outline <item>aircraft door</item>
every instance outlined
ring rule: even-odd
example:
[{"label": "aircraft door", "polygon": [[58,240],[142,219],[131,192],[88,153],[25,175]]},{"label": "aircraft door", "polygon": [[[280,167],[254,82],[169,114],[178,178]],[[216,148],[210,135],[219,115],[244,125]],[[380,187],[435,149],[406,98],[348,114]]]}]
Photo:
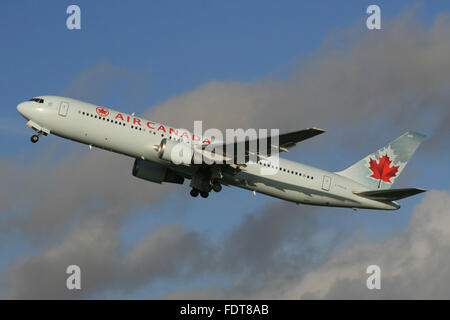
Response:
[{"label": "aircraft door", "polygon": [[68,112],[69,104],[66,102],[61,102],[59,109],[58,115],[59,114],[61,116],[66,117]]},{"label": "aircraft door", "polygon": [[323,176],[323,180],[322,189],[326,191],[329,191],[331,183],[331,178],[328,176]]}]

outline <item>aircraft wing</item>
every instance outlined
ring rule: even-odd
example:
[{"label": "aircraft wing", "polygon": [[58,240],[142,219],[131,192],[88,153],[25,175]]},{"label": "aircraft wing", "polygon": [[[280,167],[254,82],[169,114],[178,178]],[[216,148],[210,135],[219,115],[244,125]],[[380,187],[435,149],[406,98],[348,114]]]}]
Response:
[{"label": "aircraft wing", "polygon": [[[271,153],[286,152],[291,148],[295,146],[297,143],[323,133],[325,132],[324,130],[312,127],[314,128],[310,128],[298,131],[282,134],[278,136],[278,142],[276,145],[272,143],[272,137],[261,138],[257,139],[256,142],[258,146],[258,151],[261,144],[267,144],[265,149],[267,153],[263,155],[257,152],[257,156],[262,158],[266,157],[271,156]],[[234,150],[233,155],[235,159],[237,154],[236,150],[240,150],[244,149],[246,158],[250,153],[250,147],[251,143],[256,141],[247,139],[242,141],[237,141],[231,144],[215,143],[208,145],[203,145],[202,147],[204,150],[207,146],[211,151],[212,148],[222,150],[223,155],[227,156],[227,150]]]},{"label": "aircraft wing", "polygon": [[372,191],[354,192],[353,193],[360,196],[374,200],[381,201],[393,201],[412,196],[427,191],[419,188],[401,188],[399,189],[394,189],[376,190]]},{"label": "aircraft wing", "polygon": [[291,148],[295,146],[296,144],[297,143],[323,133],[326,131],[324,130],[312,127],[314,128],[310,128],[303,130],[287,133],[280,135],[279,136],[279,145],[280,151],[286,151]]}]

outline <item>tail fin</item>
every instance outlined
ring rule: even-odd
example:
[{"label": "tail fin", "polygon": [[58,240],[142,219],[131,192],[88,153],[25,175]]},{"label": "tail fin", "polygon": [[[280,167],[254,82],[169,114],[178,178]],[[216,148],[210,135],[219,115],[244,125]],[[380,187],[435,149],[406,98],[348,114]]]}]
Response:
[{"label": "tail fin", "polygon": [[390,188],[402,171],[411,157],[419,146],[426,135],[411,131],[409,131],[404,134],[380,149],[352,165],[346,169],[335,173],[356,181],[364,185],[373,190],[382,190]]}]

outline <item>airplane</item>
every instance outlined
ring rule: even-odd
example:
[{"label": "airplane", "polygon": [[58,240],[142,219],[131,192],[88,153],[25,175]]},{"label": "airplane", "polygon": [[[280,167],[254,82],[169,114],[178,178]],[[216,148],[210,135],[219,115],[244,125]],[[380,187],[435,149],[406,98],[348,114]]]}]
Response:
[{"label": "airplane", "polygon": [[[107,150],[134,158],[132,173],[135,177],[156,183],[168,183],[183,184],[186,179],[190,179],[190,196],[207,198],[211,190],[219,193],[223,186],[234,186],[299,204],[357,209],[395,210],[401,207],[396,201],[427,191],[419,188],[407,188],[391,189],[391,187],[423,140],[425,135],[413,131],[409,131],[345,169],[337,172],[331,172],[278,157],[279,153],[287,151],[301,141],[311,138],[326,131],[314,127],[278,135],[278,145],[270,145],[273,152],[266,155],[259,154],[252,160],[247,156],[245,163],[233,163],[233,156],[228,156],[224,141],[212,141],[212,137],[203,137],[156,122],[100,106],[65,97],[53,96],[39,96],[18,104],[17,110],[28,121],[26,125],[38,133],[31,136],[31,142],[36,143],[40,137],[51,134],[88,145]],[[195,152],[206,158],[205,145],[212,145],[223,147],[222,157],[232,161],[223,163],[189,162],[180,164],[174,160],[172,150],[178,146],[192,156]],[[241,142],[248,156],[248,140]],[[262,174],[263,169],[275,170],[273,174]],[[239,143],[235,140],[231,145]]]}]

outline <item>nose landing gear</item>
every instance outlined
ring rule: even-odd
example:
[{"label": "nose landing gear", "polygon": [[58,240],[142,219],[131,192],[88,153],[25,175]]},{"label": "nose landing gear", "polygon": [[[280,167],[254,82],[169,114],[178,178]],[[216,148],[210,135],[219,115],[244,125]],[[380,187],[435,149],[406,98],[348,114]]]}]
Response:
[{"label": "nose landing gear", "polygon": [[26,126],[32,129],[37,133],[33,135],[32,135],[30,139],[31,142],[34,143],[38,142],[41,135],[48,136],[46,135],[50,134],[50,130],[45,128],[34,122],[30,120],[30,121],[27,122]]},{"label": "nose landing gear", "polygon": [[31,135],[30,141],[33,143],[35,143],[39,141],[39,135],[33,135],[32,137]]}]

